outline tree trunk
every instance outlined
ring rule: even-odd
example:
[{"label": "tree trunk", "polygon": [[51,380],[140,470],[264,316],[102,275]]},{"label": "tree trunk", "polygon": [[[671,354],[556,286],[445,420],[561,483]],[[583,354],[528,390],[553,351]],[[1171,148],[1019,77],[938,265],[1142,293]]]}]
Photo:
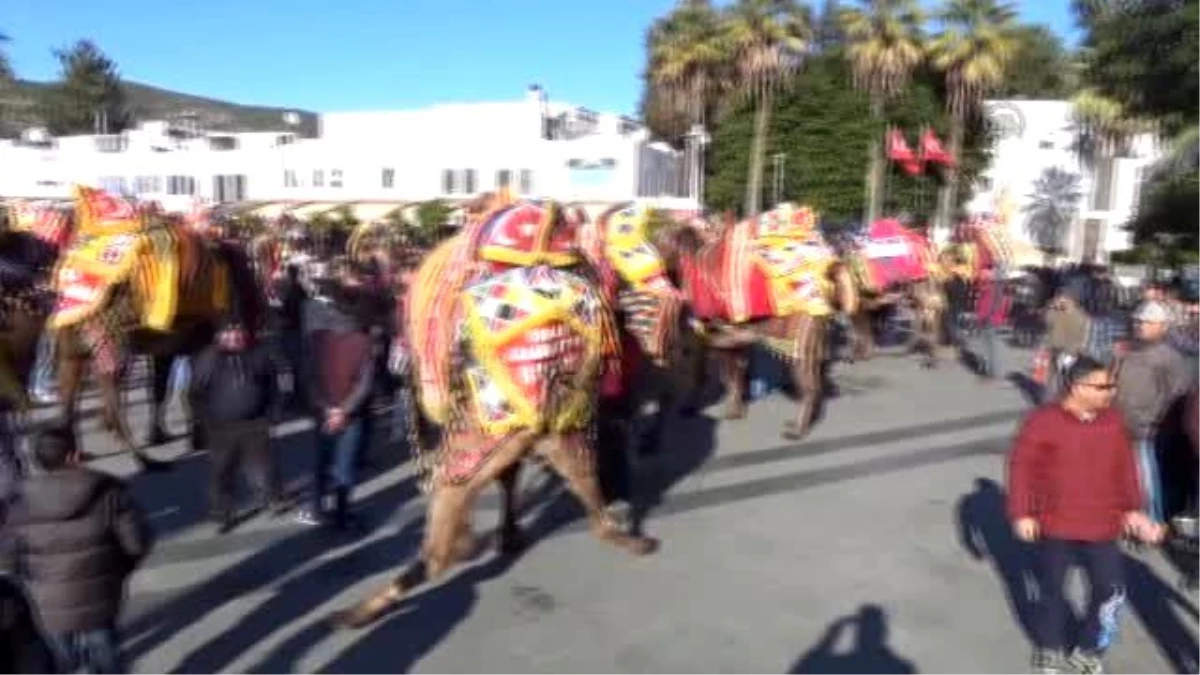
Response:
[{"label": "tree trunk", "polygon": [[[883,142],[881,136],[877,134],[872,137],[868,150],[868,163],[866,180],[867,188],[867,198],[864,213],[864,224],[869,225],[877,219],[880,211],[883,199],[882,188],[884,170],[886,163],[883,154]],[[870,113],[873,121],[880,122],[883,117],[884,108],[882,96],[871,94]]]},{"label": "tree trunk", "polygon": [[748,181],[745,202],[744,217],[751,217],[759,213],[762,193],[763,166],[770,111],[774,99],[769,92],[764,92],[758,99],[758,108],[756,112],[754,134],[752,140]]},{"label": "tree trunk", "polygon": [[948,232],[954,219],[957,205],[958,185],[959,174],[958,167],[961,160],[961,153],[965,122],[962,115],[957,114],[952,117],[948,151],[954,161],[954,165],[946,167],[946,182],[939,190],[938,205],[936,223],[939,230],[944,233]]}]

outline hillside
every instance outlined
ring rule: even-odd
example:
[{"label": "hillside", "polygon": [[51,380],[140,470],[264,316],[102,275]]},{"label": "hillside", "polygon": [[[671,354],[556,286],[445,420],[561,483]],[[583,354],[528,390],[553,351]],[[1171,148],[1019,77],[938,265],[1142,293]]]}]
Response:
[{"label": "hillside", "polygon": [[[134,82],[123,82],[127,103],[137,120],[167,119],[186,114],[195,115],[199,126],[204,129],[226,131],[259,131],[280,130],[286,128],[281,118],[286,111],[299,113],[300,121],[297,131],[304,136],[314,137],[317,132],[317,114],[309,112],[285,108],[245,105],[182,93]],[[40,124],[39,102],[49,83],[19,80],[9,93],[0,93],[0,105],[8,109],[3,112],[4,135],[9,135],[21,129]]]}]

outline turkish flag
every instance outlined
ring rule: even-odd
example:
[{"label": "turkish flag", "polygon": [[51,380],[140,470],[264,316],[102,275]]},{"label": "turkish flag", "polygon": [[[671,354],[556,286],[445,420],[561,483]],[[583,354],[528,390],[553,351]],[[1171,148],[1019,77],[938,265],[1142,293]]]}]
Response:
[{"label": "turkish flag", "polygon": [[921,161],[941,164],[945,166],[956,166],[956,159],[945,150],[940,141],[931,129],[927,128],[922,135],[920,143],[920,149]]},{"label": "turkish flag", "polygon": [[908,162],[916,160],[916,156],[908,145],[901,131],[897,129],[891,129],[887,135],[887,155],[890,160],[902,163]]}]

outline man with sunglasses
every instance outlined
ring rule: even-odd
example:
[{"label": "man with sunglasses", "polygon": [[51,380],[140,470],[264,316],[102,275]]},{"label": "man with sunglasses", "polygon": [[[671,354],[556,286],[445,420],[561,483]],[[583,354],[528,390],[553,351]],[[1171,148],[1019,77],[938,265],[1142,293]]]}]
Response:
[{"label": "man with sunglasses", "polygon": [[[1082,355],[1069,367],[1062,397],[1037,409],[1024,420],[1009,458],[1007,511],[1017,539],[1032,544],[1037,561],[1038,585],[1042,596],[1034,620],[1035,649],[1032,667],[1035,673],[1083,672],[1103,673],[1102,655],[1115,639],[1118,613],[1124,603],[1123,560],[1117,542],[1123,533],[1149,543],[1162,539],[1162,527],[1143,515],[1133,452],[1122,415],[1111,407],[1116,385],[1106,365]],[[1091,596],[1084,626],[1069,658],[1065,658],[1068,608],[1063,590],[1067,567],[1079,563],[1086,573]]]},{"label": "man with sunglasses", "polygon": [[1161,301],[1152,301],[1142,304],[1134,315],[1136,338],[1118,362],[1118,384],[1117,405],[1124,414],[1136,448],[1145,512],[1158,522],[1164,518],[1161,496],[1161,481],[1155,441],[1162,421],[1173,404],[1186,393],[1193,380],[1194,372],[1182,355],[1167,342],[1166,338],[1172,324],[1169,310]]}]

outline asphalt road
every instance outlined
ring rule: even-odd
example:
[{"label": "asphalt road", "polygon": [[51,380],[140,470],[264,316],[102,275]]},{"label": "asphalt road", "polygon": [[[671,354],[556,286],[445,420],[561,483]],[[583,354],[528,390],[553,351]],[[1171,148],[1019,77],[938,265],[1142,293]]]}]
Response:
[{"label": "asphalt road", "polygon": [[[154,452],[178,460],[171,473],[134,475],[136,493],[159,534],[157,549],[133,579],[124,624],[127,651],[137,672],[404,672],[634,672],[1022,672],[1029,661],[1025,624],[1035,600],[1025,551],[1013,541],[1003,518],[1003,455],[1027,402],[1015,385],[982,385],[955,364],[924,372],[913,359],[883,357],[866,364],[835,366],[832,376],[838,391],[809,439],[792,445],[778,434],[793,405],[780,393],[755,402],[746,421],[718,422],[715,411],[673,424],[663,455],[641,473],[655,499],[645,529],[663,542],[657,555],[637,560],[592,539],[571,499],[538,468],[524,474],[530,548],[513,560],[486,551],[440,584],[413,595],[400,611],[361,633],[329,633],[322,620],[329,611],[362,597],[418,551],[423,505],[402,452],[382,445],[373,453],[377,465],[356,497],[372,529],[357,539],[257,516],[223,537],[204,521],[208,460],[177,443]],[[1178,574],[1156,551],[1128,555],[1129,608],[1108,666],[1114,672],[1196,671],[1196,599],[1178,591]],[[278,428],[278,456],[291,489],[302,490],[313,452],[304,421]],[[485,538],[497,522],[496,494],[489,490],[476,512],[475,531]],[[115,451],[93,417],[84,423],[88,451]],[[134,469],[128,458],[114,454],[97,462],[102,468],[127,475]],[[143,435],[145,420],[135,409],[134,428]]]}]

